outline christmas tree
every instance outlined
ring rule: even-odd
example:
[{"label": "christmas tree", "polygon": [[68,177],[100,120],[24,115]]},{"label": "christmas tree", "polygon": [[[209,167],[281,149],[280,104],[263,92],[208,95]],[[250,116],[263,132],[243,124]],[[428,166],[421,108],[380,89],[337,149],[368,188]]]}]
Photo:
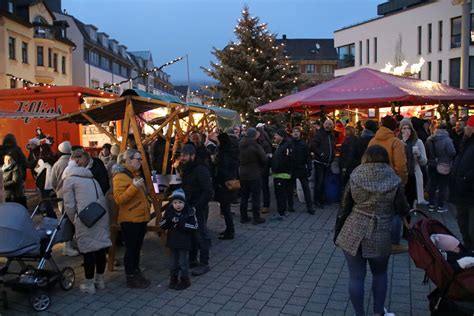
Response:
[{"label": "christmas tree", "polygon": [[302,80],[296,67],[291,65],[287,56],[283,55],[284,44],[277,45],[276,40],[276,35],[268,31],[266,23],[260,23],[259,18],[250,16],[249,7],[245,6],[242,11],[242,16],[239,20],[234,32],[237,38],[237,42],[231,42],[222,50],[214,48],[212,53],[216,56],[218,63],[211,62],[211,68],[203,70],[210,76],[219,82],[213,87],[221,97],[219,101],[220,105],[236,110],[243,114],[245,119],[255,122],[254,111],[255,107],[273,101],[293,92]]}]

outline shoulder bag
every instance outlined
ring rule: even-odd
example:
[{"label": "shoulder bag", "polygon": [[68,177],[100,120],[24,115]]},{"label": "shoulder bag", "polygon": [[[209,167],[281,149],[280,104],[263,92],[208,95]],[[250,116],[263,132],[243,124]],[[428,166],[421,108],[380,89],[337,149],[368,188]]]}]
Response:
[{"label": "shoulder bag", "polygon": [[233,179],[235,180],[229,180],[225,182],[225,187],[226,185],[227,190],[231,191],[235,191],[240,190],[241,186],[240,181],[237,179]]},{"label": "shoulder bag", "polygon": [[99,197],[96,184],[93,178],[92,179],[93,183],[96,194],[96,197],[97,201],[91,203],[87,206],[80,212],[79,211],[78,216],[82,223],[89,228],[90,228],[96,224],[106,213],[106,209],[99,203]]}]

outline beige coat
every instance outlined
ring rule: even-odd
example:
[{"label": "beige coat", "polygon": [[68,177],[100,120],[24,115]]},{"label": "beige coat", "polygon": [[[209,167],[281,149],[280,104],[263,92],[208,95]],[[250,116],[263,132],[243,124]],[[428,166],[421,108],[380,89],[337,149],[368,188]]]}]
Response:
[{"label": "beige coat", "polygon": [[106,208],[106,203],[99,184],[93,177],[91,172],[86,168],[75,166],[72,161],[63,174],[64,178],[63,189],[62,187],[65,210],[68,216],[72,221],[75,227],[78,247],[81,253],[87,253],[102,249],[111,246],[109,222],[109,214],[104,215],[93,227],[89,228],[83,224],[77,215],[92,202],[97,202]]}]

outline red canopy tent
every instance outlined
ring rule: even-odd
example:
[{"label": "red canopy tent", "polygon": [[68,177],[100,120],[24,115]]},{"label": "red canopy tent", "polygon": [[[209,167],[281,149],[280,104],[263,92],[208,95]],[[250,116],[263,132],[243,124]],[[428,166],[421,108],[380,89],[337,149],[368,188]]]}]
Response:
[{"label": "red canopy tent", "polygon": [[392,75],[368,68],[364,68],[344,76],[336,78],[328,82],[310,88],[256,108],[255,112],[284,112],[290,110],[303,112],[307,109],[315,110],[323,106],[327,108],[338,108],[353,105],[360,107],[390,106],[392,102],[399,102],[403,105],[419,105],[445,103],[451,103],[459,105],[474,104],[474,92],[455,88],[435,82]]}]

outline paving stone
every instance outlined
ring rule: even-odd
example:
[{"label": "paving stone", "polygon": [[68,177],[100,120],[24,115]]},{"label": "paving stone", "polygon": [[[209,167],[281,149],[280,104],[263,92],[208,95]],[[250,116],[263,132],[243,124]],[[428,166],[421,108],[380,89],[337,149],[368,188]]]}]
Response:
[{"label": "paving stone", "polygon": [[201,307],[200,311],[208,312],[213,313],[215,313],[223,307],[223,305],[221,304],[212,303],[208,303]]},{"label": "paving stone", "polygon": [[303,311],[304,307],[305,306],[293,305],[288,304],[282,309],[281,313],[285,314],[298,315]]}]

